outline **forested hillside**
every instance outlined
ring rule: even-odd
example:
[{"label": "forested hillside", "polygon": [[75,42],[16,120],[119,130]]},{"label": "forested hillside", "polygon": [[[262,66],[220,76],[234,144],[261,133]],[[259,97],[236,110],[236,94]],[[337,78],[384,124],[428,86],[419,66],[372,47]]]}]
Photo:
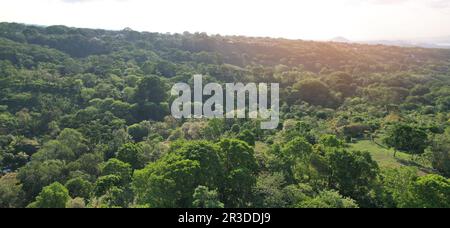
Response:
[{"label": "forested hillside", "polygon": [[[0,207],[60,208],[65,207],[157,207],[231,208],[236,207],[352,208],[359,207],[450,207],[450,50],[393,47],[341,43],[196,34],[166,34],[139,32],[128,29],[113,31],[70,28],[62,26],[41,27],[0,22]],[[202,74],[207,82],[251,82],[280,83],[281,123],[277,130],[260,130],[259,120],[247,119],[175,120],[170,114],[170,89],[174,83],[183,82],[191,84],[193,74]]]}]

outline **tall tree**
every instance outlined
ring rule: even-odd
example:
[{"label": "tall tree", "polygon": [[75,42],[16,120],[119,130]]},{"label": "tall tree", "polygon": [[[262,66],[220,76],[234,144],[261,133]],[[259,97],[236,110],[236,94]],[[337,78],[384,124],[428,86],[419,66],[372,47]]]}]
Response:
[{"label": "tall tree", "polygon": [[420,208],[450,208],[450,179],[437,175],[433,174],[420,177],[418,179],[412,186],[412,193],[414,198],[413,205]]},{"label": "tall tree", "polygon": [[341,196],[338,192],[334,191],[321,191],[317,196],[310,199],[304,201],[299,204],[298,207],[303,208],[358,208],[358,207],[357,203],[353,200],[352,199]]},{"label": "tall tree", "polygon": [[65,176],[65,171],[66,167],[64,162],[57,160],[50,160],[42,162],[33,161],[28,164],[20,169],[18,173],[18,178],[23,185],[23,189],[25,193],[25,200],[32,200],[37,195],[38,195],[42,188],[56,181],[64,182]]},{"label": "tall tree", "polygon": [[146,159],[142,148],[140,145],[131,143],[127,143],[122,146],[117,153],[117,159],[131,165],[133,169],[140,169],[144,167],[146,162]]},{"label": "tall tree", "polygon": [[447,177],[450,177],[450,127],[446,132],[445,134],[441,135],[437,135],[432,141],[430,149],[431,153],[431,160],[433,168],[437,169],[440,172]]},{"label": "tall tree", "polygon": [[329,182],[329,186],[337,190],[344,196],[357,200],[358,204],[365,207],[373,206],[372,197],[369,193],[370,193],[374,185],[379,172],[378,164],[372,160],[371,155],[367,152],[363,152],[357,151],[351,152],[341,149],[335,149],[326,154],[330,169]]},{"label": "tall tree", "polygon": [[54,183],[44,188],[41,192],[36,198],[36,201],[29,205],[28,207],[33,208],[64,208],[66,207],[66,203],[70,200],[69,192],[68,191],[64,186],[57,182]]},{"label": "tall tree", "polygon": [[158,103],[156,104],[163,102],[166,98],[166,91],[167,91],[164,84],[159,77],[155,76],[147,76],[143,78],[138,82],[137,89],[135,95],[135,101],[139,103],[143,103],[147,102]]},{"label": "tall tree", "polygon": [[18,179],[17,178],[17,174],[15,173],[11,173],[5,175],[0,178],[0,208],[12,208],[21,207],[24,199],[23,200],[23,195],[22,186]]},{"label": "tall tree", "polygon": [[122,183],[125,185],[131,182],[132,169],[130,164],[121,161],[117,159],[110,159],[102,165],[101,170],[102,177],[103,176],[110,175],[114,175],[120,177]]},{"label": "tall tree", "polygon": [[212,190],[211,192],[207,187],[203,186],[198,186],[195,190],[193,197],[193,207],[198,208],[224,208],[224,203],[220,202],[219,197],[217,191]]},{"label": "tall tree", "polygon": [[388,129],[387,134],[384,141],[387,145],[393,148],[397,151],[398,150],[414,155],[418,155],[423,154],[425,150],[429,144],[428,136],[426,132],[422,129],[405,124],[399,123],[394,125]]},{"label": "tall tree", "polygon": [[225,180],[222,184],[221,190],[223,201],[227,207],[246,207],[250,206],[252,194],[252,189],[256,183],[256,174],[258,166],[255,158],[253,149],[246,143],[242,141],[234,139],[223,139],[218,143],[220,147],[220,154],[224,170]]},{"label": "tall tree", "polygon": [[221,183],[223,175],[222,165],[219,158],[217,146],[211,143],[203,141],[192,141],[190,142],[183,142],[175,143],[168,154],[154,163],[150,163],[145,169],[135,171],[133,180],[133,184],[138,204],[147,205],[151,207],[192,207],[194,191],[199,186],[204,186],[213,189],[217,189]]}]

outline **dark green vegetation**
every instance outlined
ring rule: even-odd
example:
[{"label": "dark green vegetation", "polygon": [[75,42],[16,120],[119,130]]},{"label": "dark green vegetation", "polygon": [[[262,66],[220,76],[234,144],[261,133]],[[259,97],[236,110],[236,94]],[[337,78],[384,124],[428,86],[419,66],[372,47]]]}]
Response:
[{"label": "dark green vegetation", "polygon": [[[0,27],[0,207],[292,207],[450,207],[450,51],[445,50],[312,42],[257,38],[209,36],[203,34],[173,34],[139,33],[131,30],[109,31],[67,28],[62,26],[38,27],[2,23]],[[169,114],[170,97],[168,91],[175,82],[191,82],[193,74],[203,74],[209,82],[279,82],[281,89],[281,124],[277,130],[261,131],[256,120],[174,120]]]}]

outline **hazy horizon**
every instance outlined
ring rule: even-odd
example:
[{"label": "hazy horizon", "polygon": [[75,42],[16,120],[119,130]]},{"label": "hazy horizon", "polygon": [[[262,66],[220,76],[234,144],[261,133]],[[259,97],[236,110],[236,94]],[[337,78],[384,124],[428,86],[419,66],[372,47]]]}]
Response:
[{"label": "hazy horizon", "polygon": [[445,38],[450,37],[450,2],[443,0],[319,0],[312,1],[300,0],[295,1],[287,0],[249,0],[244,2],[236,0],[221,1],[199,0],[184,1],[180,0],[149,1],[141,0],[43,0],[39,1],[23,0],[3,0],[0,4],[0,21],[47,26],[54,25],[62,25],[73,27],[118,30],[129,27],[136,31],[161,32],[159,33],[205,32],[209,34],[234,35],[312,40],[329,40],[335,37],[343,37],[352,41],[389,40],[415,40]]}]

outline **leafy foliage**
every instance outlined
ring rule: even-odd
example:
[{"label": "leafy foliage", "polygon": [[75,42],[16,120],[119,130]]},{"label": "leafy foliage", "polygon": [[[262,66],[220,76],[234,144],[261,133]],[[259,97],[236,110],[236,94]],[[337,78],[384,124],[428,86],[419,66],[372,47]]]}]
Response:
[{"label": "leafy foliage", "polygon": [[56,182],[44,188],[43,189],[40,194],[36,197],[36,201],[29,205],[28,207],[33,208],[64,208],[66,207],[66,203],[68,202],[70,198],[68,190],[62,185],[60,183]]},{"label": "leafy foliage", "polygon": [[[68,207],[72,208],[145,207],[198,207],[202,208],[259,207],[315,207],[319,208],[392,207],[417,207],[421,208],[448,207],[450,103],[450,50],[409,48],[340,43],[230,36],[209,36],[203,33],[164,34],[135,32],[129,29],[114,31],[70,28],[62,26],[41,27],[11,23],[0,23],[0,207]],[[280,83],[280,128],[268,131],[259,129],[261,120],[245,119],[176,120],[170,116],[169,107],[174,98],[169,95],[169,90],[175,83],[184,82],[192,85],[193,74],[202,74],[207,82],[227,83],[238,82]]]}]

